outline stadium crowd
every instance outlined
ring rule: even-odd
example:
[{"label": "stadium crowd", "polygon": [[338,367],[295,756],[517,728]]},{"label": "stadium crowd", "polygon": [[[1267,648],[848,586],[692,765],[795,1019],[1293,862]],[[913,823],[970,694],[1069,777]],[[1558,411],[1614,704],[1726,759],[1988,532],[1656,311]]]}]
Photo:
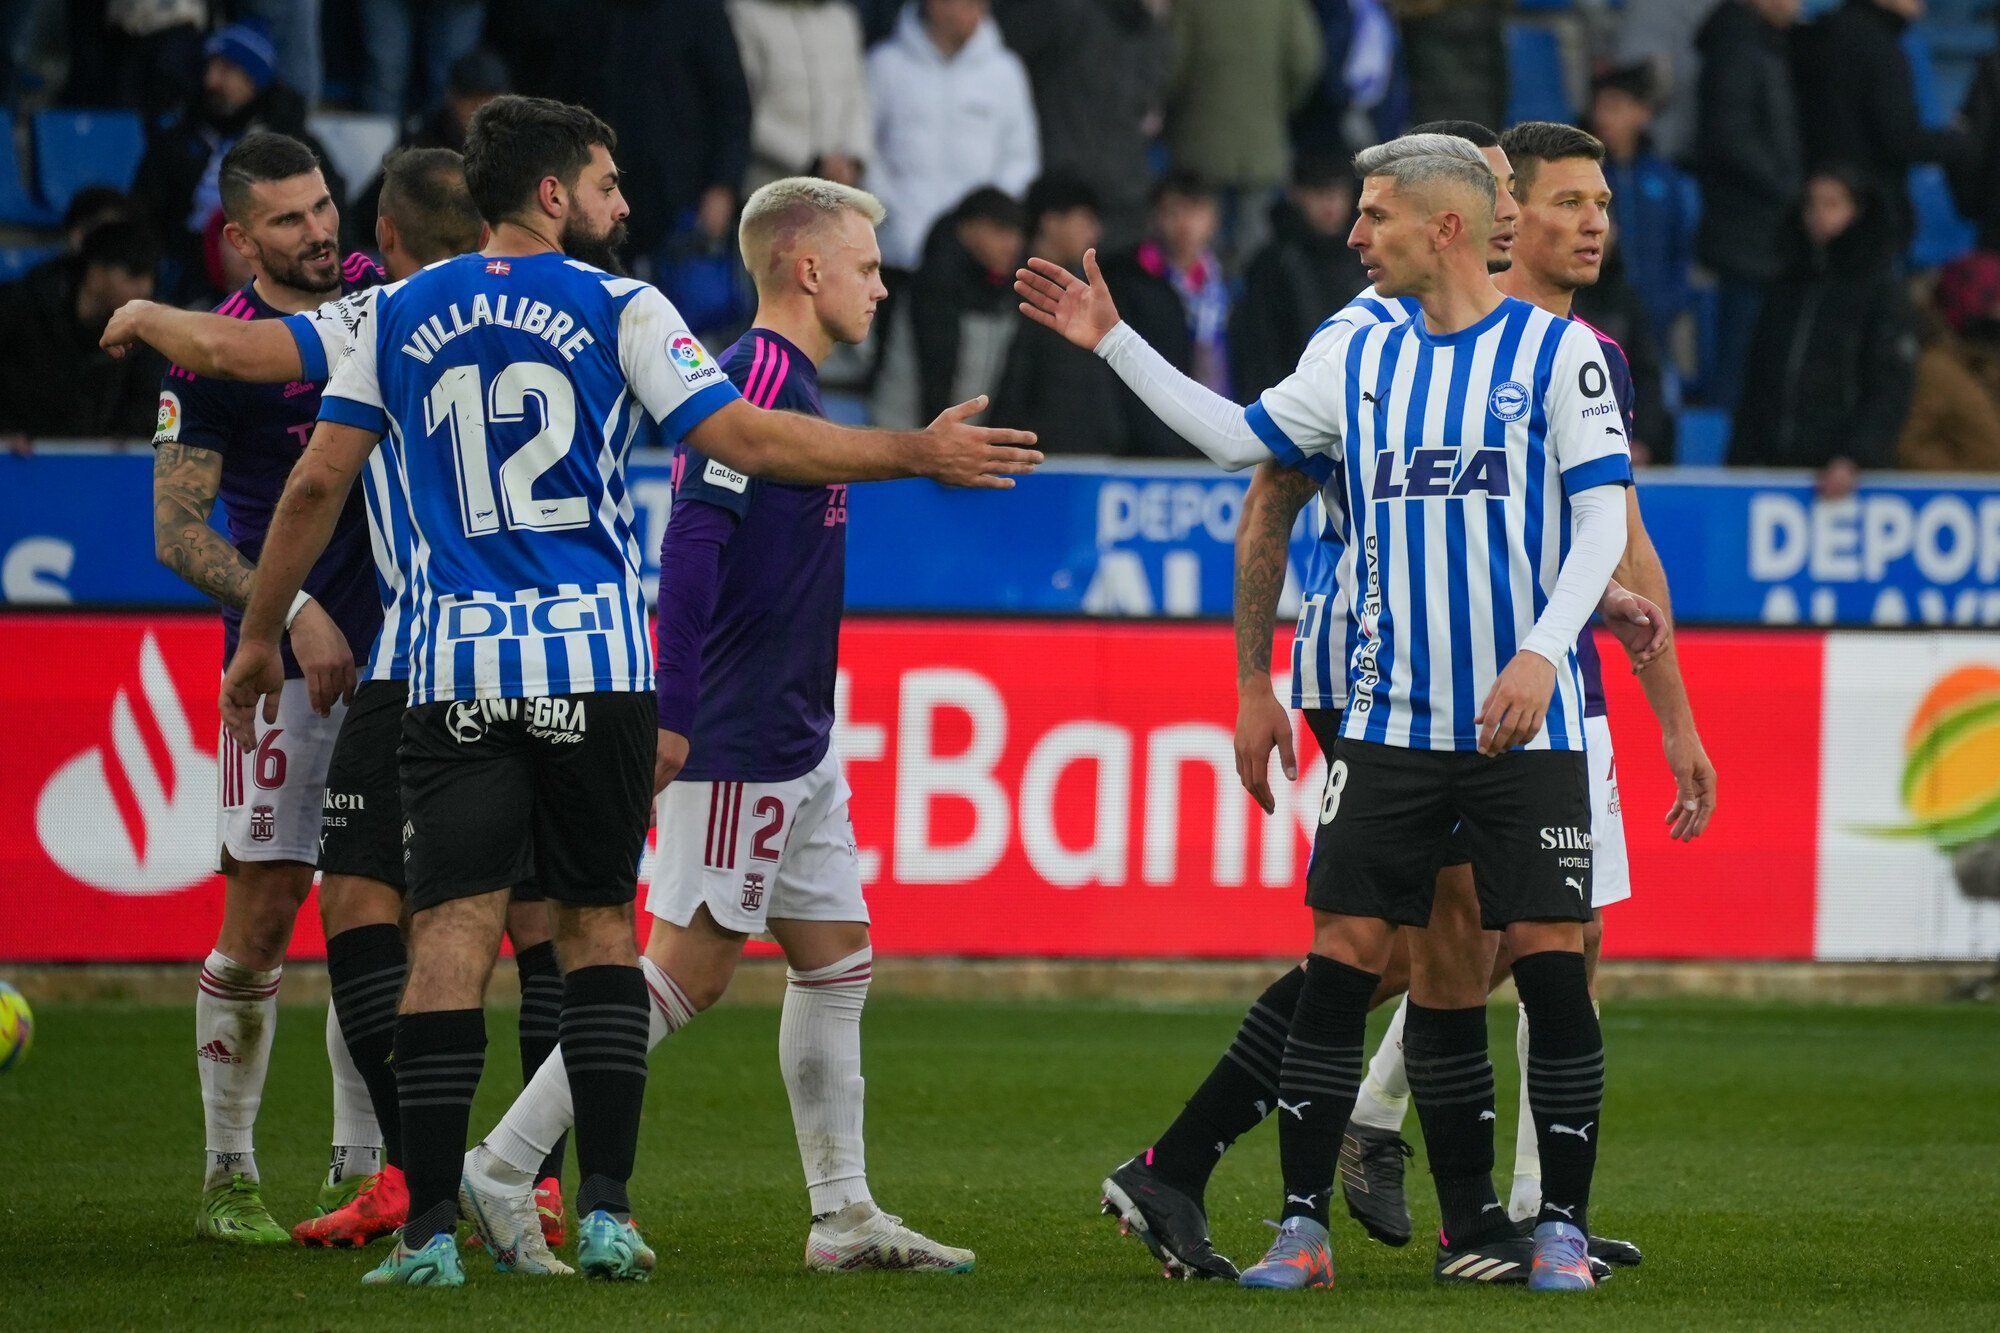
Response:
[{"label": "stadium crowd", "polygon": [[[1035,429],[1050,452],[1135,457],[1185,456],[1188,448],[1118,388],[1104,364],[1018,317],[1010,279],[1027,252],[1073,266],[1095,245],[1136,329],[1198,380],[1245,403],[1284,375],[1318,322],[1366,284],[1345,240],[1355,209],[1350,153],[1428,119],[1569,118],[1604,140],[1617,230],[1602,282],[1579,295],[1578,311],[1627,347],[1639,386],[1638,455],[1672,462],[1680,408],[1733,414],[1729,463],[1818,469],[1826,494],[1850,490],[1861,468],[2000,471],[2000,54],[1973,15],[1991,0],[1931,0],[1986,39],[1956,115],[1924,114],[1938,81],[1913,65],[1905,29],[1924,18],[1926,0],[1537,0],[571,0],[6,0],[0,7],[0,75],[13,135],[0,178],[0,253],[45,258],[0,289],[0,331],[26,354],[0,360],[0,431],[9,437],[146,435],[160,363],[98,352],[95,335],[119,301],[143,296],[208,307],[248,277],[222,233],[216,169],[226,149],[253,127],[298,135],[325,160],[349,248],[371,249],[379,178],[341,181],[329,141],[374,123],[388,142],[460,148],[471,113],[501,91],[586,103],[613,125],[632,216],[626,258],[719,346],[745,326],[752,304],[733,245],[740,202],[766,181],[803,171],[868,187],[889,206],[881,237],[893,302],[870,344],[826,368],[850,413],[893,426],[927,421],[945,404],[986,392],[992,422]],[[32,113],[50,107],[128,108],[145,135],[127,182],[75,190],[59,217],[35,215]],[[1912,167],[1940,170],[1949,192],[1912,196]]]}]

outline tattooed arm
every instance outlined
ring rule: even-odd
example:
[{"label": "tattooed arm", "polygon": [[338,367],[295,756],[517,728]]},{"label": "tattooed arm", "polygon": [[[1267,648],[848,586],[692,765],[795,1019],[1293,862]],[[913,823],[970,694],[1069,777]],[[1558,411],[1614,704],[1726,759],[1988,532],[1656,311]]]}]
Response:
[{"label": "tattooed arm", "polygon": [[254,567],[207,522],[218,491],[223,459],[218,452],[164,440],[156,445],[153,480],[154,528],[157,558],[186,582],[222,604],[240,610],[247,606]]},{"label": "tattooed arm", "polygon": [[1235,595],[1234,620],[1238,670],[1239,716],[1235,741],[1239,780],[1268,814],[1276,807],[1268,784],[1269,755],[1277,748],[1287,778],[1297,778],[1289,712],[1276,697],[1271,678],[1272,645],[1277,607],[1286,576],[1291,528],[1318,486],[1306,473],[1272,463],[1258,466],[1243,505],[1235,546]]}]

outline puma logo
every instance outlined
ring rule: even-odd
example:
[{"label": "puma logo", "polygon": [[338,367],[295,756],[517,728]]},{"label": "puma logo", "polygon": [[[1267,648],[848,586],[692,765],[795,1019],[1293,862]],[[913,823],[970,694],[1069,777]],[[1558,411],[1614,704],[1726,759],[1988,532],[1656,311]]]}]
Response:
[{"label": "puma logo", "polygon": [[1576,892],[1581,899],[1585,893],[1585,888],[1583,882],[1575,877],[1565,876],[1565,884]]},{"label": "puma logo", "polygon": [[1580,1128],[1554,1123],[1550,1124],[1550,1134],[1555,1135],[1571,1135],[1589,1143],[1589,1131],[1594,1127],[1595,1121],[1587,1123]]},{"label": "puma logo", "polygon": [[1545,1202],[1544,1206],[1547,1210],[1560,1213],[1565,1217],[1573,1220],[1574,1206],[1566,1207]]},{"label": "puma logo", "polygon": [[1481,1112],[1478,1118],[1481,1122],[1493,1121],[1497,1121],[1497,1117],[1494,1111],[1489,1109]]},{"label": "puma logo", "polygon": [[1306,1196],[1300,1196],[1292,1194],[1287,1194],[1285,1203],[1297,1203],[1308,1208],[1316,1208],[1317,1193]]},{"label": "puma logo", "polygon": [[1287,1103],[1281,1097],[1277,1103],[1277,1109],[1281,1112],[1288,1112],[1302,1121],[1304,1109],[1310,1105],[1310,1100],[1303,1100],[1295,1104]]},{"label": "puma logo", "polygon": [[1380,400],[1371,392],[1364,390],[1360,394],[1361,399],[1368,404],[1380,407]]},{"label": "puma logo", "polygon": [[1605,433],[1623,438],[1624,432],[1616,427],[1607,425],[1604,428]]}]

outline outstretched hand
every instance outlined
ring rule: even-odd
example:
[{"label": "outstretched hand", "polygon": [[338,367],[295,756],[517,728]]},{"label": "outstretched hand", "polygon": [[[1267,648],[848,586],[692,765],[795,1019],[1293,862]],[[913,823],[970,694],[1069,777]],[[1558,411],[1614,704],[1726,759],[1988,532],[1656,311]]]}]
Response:
[{"label": "outstretched hand", "polygon": [[988,398],[982,395],[943,410],[923,434],[927,449],[915,473],[951,486],[997,489],[1013,488],[1013,476],[1029,474],[1044,456],[1031,447],[1038,441],[1034,432],[970,425],[968,419],[987,408]]},{"label": "outstretched hand", "polygon": [[1056,332],[1078,347],[1091,351],[1121,320],[1096,260],[1094,247],[1083,255],[1084,278],[1080,278],[1054,262],[1037,257],[1027,259],[1026,266],[1016,271],[1015,291],[1022,299],[1019,310],[1028,318]]}]

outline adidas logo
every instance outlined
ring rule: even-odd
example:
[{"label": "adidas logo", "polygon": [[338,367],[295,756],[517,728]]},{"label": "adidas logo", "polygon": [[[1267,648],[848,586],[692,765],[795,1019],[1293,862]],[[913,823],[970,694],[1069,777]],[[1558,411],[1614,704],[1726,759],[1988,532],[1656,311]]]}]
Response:
[{"label": "adidas logo", "polygon": [[210,1060],[220,1064],[240,1064],[244,1062],[236,1055],[218,1038],[198,1048],[197,1054],[199,1058]]}]

